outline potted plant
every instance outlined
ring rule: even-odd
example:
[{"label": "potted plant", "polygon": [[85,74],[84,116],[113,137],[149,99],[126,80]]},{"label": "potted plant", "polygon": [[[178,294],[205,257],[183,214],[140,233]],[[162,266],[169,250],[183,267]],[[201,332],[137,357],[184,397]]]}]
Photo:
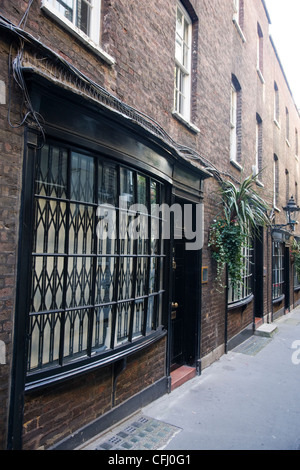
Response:
[{"label": "potted plant", "polygon": [[221,207],[222,208],[219,216],[210,227],[209,245],[212,251],[212,256],[217,263],[217,279],[221,284],[221,278],[226,265],[231,284],[233,288],[239,288],[243,277],[244,257],[242,248],[248,243],[249,237],[249,232],[255,231],[258,226],[264,226],[270,223],[267,213],[268,206],[255,190],[256,180],[254,176],[249,176],[242,181],[237,188],[231,181],[221,181],[220,186],[219,195]]}]

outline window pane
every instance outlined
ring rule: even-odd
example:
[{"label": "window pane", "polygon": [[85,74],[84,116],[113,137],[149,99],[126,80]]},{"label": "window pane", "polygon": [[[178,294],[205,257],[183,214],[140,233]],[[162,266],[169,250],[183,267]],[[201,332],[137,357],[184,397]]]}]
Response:
[{"label": "window pane", "polygon": [[70,311],[65,314],[64,345],[64,358],[71,358],[72,356],[80,354],[81,355],[86,353],[87,345],[88,319],[89,309],[81,309],[79,310],[74,310]]},{"label": "window pane", "polygon": [[103,164],[99,162],[98,167],[98,204],[104,204],[106,203],[114,206],[118,206],[117,193],[117,170],[116,166],[108,163]]},{"label": "window pane", "polygon": [[69,254],[91,254],[94,250],[93,251],[94,235],[94,208],[85,205],[75,204],[70,204],[69,231]]},{"label": "window pane", "polygon": [[114,287],[116,267],[117,258],[113,257],[103,257],[97,259],[96,284],[95,300],[95,304],[99,305],[99,304],[112,302],[113,300]]},{"label": "window pane", "polygon": [[131,302],[126,302],[118,304],[117,309],[117,317],[116,334],[115,341],[116,345],[119,345],[124,343],[128,341],[129,330],[130,320]]},{"label": "window pane", "polygon": [[58,361],[59,355],[60,333],[60,315],[56,313],[45,315],[34,315],[30,316],[29,329],[29,343],[28,366],[28,370],[32,370]]},{"label": "window pane", "polygon": [[277,242],[273,242],[273,290],[272,294],[274,299],[280,297],[284,292],[284,275],[285,277],[284,270],[284,248],[282,243]]},{"label": "window pane", "polygon": [[40,256],[34,256],[33,259],[31,288],[31,301],[30,312],[41,312],[43,311],[61,309],[63,306],[63,297],[64,267],[64,257]]},{"label": "window pane", "polygon": [[35,191],[36,195],[60,198],[66,198],[67,178],[67,153],[65,150],[45,144],[42,149],[37,162],[35,186]]},{"label": "window pane", "polygon": [[101,307],[95,309],[94,318],[93,329],[93,333],[92,348],[96,350],[103,349],[110,349],[111,345],[112,320],[112,307],[110,305]]},{"label": "window pane", "polygon": [[146,177],[138,174],[137,177],[137,203],[143,205],[147,207],[148,202],[147,187],[146,181]]},{"label": "window pane", "polygon": [[124,204],[124,206],[128,208],[135,202],[134,197],[134,183],[133,172],[130,170],[123,168],[121,168],[120,175],[120,195]]},{"label": "window pane", "polygon": [[66,304],[67,308],[75,307],[86,306],[91,304],[92,283],[92,259],[89,257],[69,257],[68,262],[68,268],[66,286]]},{"label": "window pane", "polygon": [[118,283],[118,300],[123,300],[128,299],[132,297],[133,277],[134,273],[133,272],[133,267],[134,265],[132,257],[121,257],[119,262]]},{"label": "window pane", "polygon": [[143,330],[144,322],[144,317],[145,301],[144,299],[140,299],[135,301],[134,308],[133,329],[133,338],[141,335]]},{"label": "window pane", "polygon": [[66,218],[66,204],[63,202],[41,199],[36,199],[35,204],[34,219],[34,233],[33,252],[38,253],[64,253],[65,249]]},{"label": "window pane", "polygon": [[138,257],[137,261],[136,276],[136,297],[138,297],[142,296],[147,292],[146,290],[147,272],[149,259],[147,257],[143,258],[144,257]]},{"label": "window pane", "polygon": [[90,202],[94,202],[94,161],[92,157],[83,154],[72,152],[71,161],[71,196],[70,196],[72,200]]},{"label": "window pane", "polygon": [[77,0],[77,25],[85,34],[89,35],[90,29],[90,24],[91,6],[89,1],[85,0]]},{"label": "window pane", "polygon": [[73,22],[74,2],[74,0],[55,0],[55,8],[69,20],[69,21]]}]

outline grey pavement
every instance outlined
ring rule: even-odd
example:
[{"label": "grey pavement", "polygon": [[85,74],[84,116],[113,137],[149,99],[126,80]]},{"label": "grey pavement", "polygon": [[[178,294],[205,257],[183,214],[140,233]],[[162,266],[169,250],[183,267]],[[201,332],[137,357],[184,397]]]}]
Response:
[{"label": "grey pavement", "polygon": [[[202,372],[201,376],[196,377],[168,395],[164,396],[142,410],[145,415],[170,424],[181,429],[164,448],[168,450],[300,450],[300,307],[274,322],[278,331],[270,338],[252,337],[252,346],[246,349],[246,343],[225,355]],[[255,340],[258,347],[253,347]]]},{"label": "grey pavement", "polygon": [[198,376],[176,389],[171,394],[165,395],[142,409],[139,413],[104,435],[93,440],[85,449],[100,450],[106,448],[136,450],[141,449],[190,450],[300,450],[300,307],[274,322],[277,329],[271,338],[254,336],[221,358],[206,369]]}]

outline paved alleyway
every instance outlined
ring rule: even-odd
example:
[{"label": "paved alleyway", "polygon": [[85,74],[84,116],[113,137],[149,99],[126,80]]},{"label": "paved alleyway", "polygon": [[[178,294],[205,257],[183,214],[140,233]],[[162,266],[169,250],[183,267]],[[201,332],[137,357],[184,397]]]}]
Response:
[{"label": "paved alleyway", "polygon": [[[261,450],[300,450],[300,307],[276,321],[277,331],[271,338],[267,338],[254,336],[203,371],[201,377],[196,377],[143,409],[139,414],[108,435],[100,437],[92,443],[89,449],[103,449],[100,444],[106,442],[107,448],[116,449],[126,448],[133,450],[150,448],[172,450],[236,450],[240,449]],[[145,424],[144,418],[148,419],[148,426],[138,434],[137,428]],[[154,429],[158,426],[162,434]],[[142,435],[144,442],[140,444]]]}]

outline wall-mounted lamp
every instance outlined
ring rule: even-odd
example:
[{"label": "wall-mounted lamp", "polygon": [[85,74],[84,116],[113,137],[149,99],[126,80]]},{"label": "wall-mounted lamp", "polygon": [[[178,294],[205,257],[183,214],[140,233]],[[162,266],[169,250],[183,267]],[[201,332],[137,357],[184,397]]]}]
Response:
[{"label": "wall-mounted lamp", "polygon": [[284,229],[284,227],[289,227],[291,231],[295,231],[295,225],[298,224],[297,220],[297,214],[300,210],[300,207],[296,205],[295,201],[292,195],[286,207],[283,207],[283,209],[286,213],[286,217],[287,223],[285,224],[272,224],[272,237],[274,241],[279,242],[283,242],[288,244],[290,240],[291,234],[288,230]]},{"label": "wall-mounted lamp", "polygon": [[284,226],[290,226],[291,230],[293,231],[295,230],[295,226],[298,222],[297,221],[297,214],[300,210],[300,207],[296,205],[295,201],[293,196],[292,195],[286,207],[283,207],[283,209],[286,213],[287,224]]}]

